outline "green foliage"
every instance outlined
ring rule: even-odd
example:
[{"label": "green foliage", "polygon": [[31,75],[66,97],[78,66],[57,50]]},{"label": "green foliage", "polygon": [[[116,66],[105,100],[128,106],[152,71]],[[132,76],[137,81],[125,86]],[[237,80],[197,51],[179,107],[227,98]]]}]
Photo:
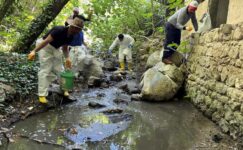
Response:
[{"label": "green foliage", "polygon": [[184,40],[186,41],[183,41],[179,44],[181,45],[179,45],[175,43],[170,44],[167,46],[171,47],[175,47],[177,50],[179,52],[184,54],[185,53],[189,53],[191,49],[189,47],[189,40]]},{"label": "green foliage", "polygon": [[182,7],[184,3],[183,4],[183,0],[168,0],[168,5],[169,3],[168,7],[169,9],[173,9],[178,7]]},{"label": "green foliage", "polygon": [[57,26],[64,25],[64,23],[69,16],[72,15],[73,11],[74,6],[75,7],[79,7],[81,5],[80,1],[76,0],[70,0],[59,14],[52,22],[49,26],[50,28],[54,26]]},{"label": "green foliage", "polygon": [[163,33],[164,33],[164,27],[158,27],[157,30],[158,32]]},{"label": "green foliage", "polygon": [[116,1],[110,0],[92,0],[92,7],[94,8],[95,14],[92,20],[90,27],[93,37],[101,39],[102,42],[103,40],[103,45],[102,49],[104,50],[108,49],[109,46],[115,38],[119,33],[126,33],[131,35],[136,38],[138,37],[146,26],[150,26],[151,28],[151,22],[141,27],[140,24],[145,20],[151,18],[152,14],[150,9],[151,5],[149,1],[143,0],[120,0]]},{"label": "green foliage", "polygon": [[[0,37],[1,35],[4,39],[6,43],[6,45],[13,45],[19,37],[21,33],[25,31],[27,28],[27,27],[26,23],[30,22],[34,17],[34,16],[30,14],[26,11],[23,11],[21,15],[17,16],[7,17],[5,20],[6,27],[5,25],[1,26],[7,30],[2,30],[0,33]],[[16,28],[11,28],[14,27]]]},{"label": "green foliage", "polygon": [[[117,34],[122,33],[127,33],[132,35],[133,37],[138,38],[144,35],[144,31],[153,27],[153,13],[164,17],[166,8],[172,9],[177,8],[182,6],[184,0],[168,0],[169,5],[165,6],[160,2],[153,0],[149,1],[145,0],[101,0],[91,0],[86,4],[84,4],[84,1],[78,0],[70,0],[70,1],[61,12],[58,16],[49,26],[49,28],[58,25],[64,25],[65,20],[72,14],[73,7],[81,7],[81,14],[87,17],[87,12],[90,8],[94,9],[94,13],[91,24],[87,25],[86,23],[84,30],[89,30],[88,34],[92,37],[94,47],[102,44],[102,49],[107,49]],[[40,13],[41,13],[46,6],[51,0],[35,0],[31,1],[27,0],[16,0],[13,8],[10,8],[7,17],[5,17],[0,28],[0,50],[8,50],[16,42],[20,35],[24,33],[32,20]],[[162,27],[156,31],[163,32]]]},{"label": "green foliage", "polygon": [[186,41],[182,41],[178,49],[179,52],[184,53],[188,53],[192,50],[189,48],[189,40],[184,40]]},{"label": "green foliage", "polygon": [[38,65],[34,62],[28,62],[26,58],[28,57],[25,55],[20,55],[15,53],[11,54],[5,53],[0,53],[0,82],[4,83],[4,84],[12,86],[16,91],[18,95],[21,95],[21,97],[25,97],[29,95],[30,94],[35,94],[37,90],[37,77]]},{"label": "green foliage", "polygon": [[10,9],[10,13],[5,17],[0,27],[0,51],[5,51],[9,50],[14,43],[16,43],[20,36],[20,35],[24,33],[28,27],[28,26],[33,19],[37,16],[37,14],[41,13],[42,9],[46,5],[49,0],[32,1],[26,0],[16,0],[14,7]]}]

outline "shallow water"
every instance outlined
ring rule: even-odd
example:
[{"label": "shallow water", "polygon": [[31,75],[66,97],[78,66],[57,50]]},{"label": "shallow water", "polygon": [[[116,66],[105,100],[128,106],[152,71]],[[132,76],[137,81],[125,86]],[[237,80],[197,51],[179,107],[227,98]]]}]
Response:
[{"label": "shallow water", "polygon": [[[14,142],[3,148],[9,150],[35,150],[52,149],[56,150],[63,149],[104,149],[117,150],[124,149],[155,150],[159,149],[166,150],[180,150],[197,149],[200,144],[202,145],[205,136],[210,136],[210,131],[214,132],[218,130],[213,123],[206,118],[199,112],[187,101],[183,101],[160,103],[156,103],[138,102],[130,101],[130,97],[114,87],[107,89],[93,89],[86,93],[76,93],[75,95],[79,100],[71,104],[54,109],[47,112],[32,116],[23,121],[14,124],[13,132],[15,133]],[[106,106],[98,109],[90,108],[88,105],[89,102],[96,102]],[[122,109],[123,113],[108,114],[104,114],[103,111],[110,110],[116,110],[117,108]],[[112,101],[117,98],[129,102],[117,104]]]}]

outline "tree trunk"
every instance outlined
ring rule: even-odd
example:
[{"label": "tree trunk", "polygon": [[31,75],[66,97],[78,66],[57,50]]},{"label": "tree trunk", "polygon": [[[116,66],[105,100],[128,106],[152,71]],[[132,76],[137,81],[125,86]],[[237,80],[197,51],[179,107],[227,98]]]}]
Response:
[{"label": "tree trunk", "polygon": [[226,24],[227,20],[228,12],[229,0],[209,0],[208,9],[209,7],[209,13],[211,18],[212,24],[212,28],[216,28],[220,26],[222,24]]},{"label": "tree trunk", "polygon": [[[152,30],[155,31],[155,23],[154,20],[155,22],[154,17],[154,13],[155,15],[154,8],[154,2],[155,1],[151,0],[151,11],[153,15],[152,16]],[[154,33],[153,31],[152,35]]]},{"label": "tree trunk", "polygon": [[22,35],[18,41],[13,47],[11,50],[12,52],[16,52],[27,53],[30,51],[30,48],[33,43],[48,25],[51,21],[53,21],[58,14],[59,14],[62,9],[67,3],[70,0],[52,0],[45,8],[42,13],[33,20],[30,25],[26,32],[22,34]]},{"label": "tree trunk", "polygon": [[15,0],[3,0],[0,7],[0,24],[7,13],[9,8],[12,8],[10,7],[14,4]]}]

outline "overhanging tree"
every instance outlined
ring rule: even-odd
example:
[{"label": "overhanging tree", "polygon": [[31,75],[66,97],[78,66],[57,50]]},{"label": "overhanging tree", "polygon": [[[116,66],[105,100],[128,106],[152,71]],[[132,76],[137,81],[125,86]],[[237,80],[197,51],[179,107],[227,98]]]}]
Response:
[{"label": "overhanging tree", "polygon": [[26,31],[27,32],[22,33],[22,36],[19,38],[17,43],[12,47],[11,51],[14,52],[28,53],[30,50],[30,48],[33,43],[48,25],[51,21],[53,21],[63,8],[69,1],[70,0],[51,0],[51,2],[44,8],[43,12],[32,21],[29,27]]}]

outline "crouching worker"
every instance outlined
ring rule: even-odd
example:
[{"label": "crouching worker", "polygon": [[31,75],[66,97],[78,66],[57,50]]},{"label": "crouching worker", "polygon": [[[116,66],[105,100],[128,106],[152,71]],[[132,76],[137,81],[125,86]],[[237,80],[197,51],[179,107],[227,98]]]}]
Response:
[{"label": "crouching worker", "polygon": [[[65,66],[67,69],[71,69],[71,62],[69,56],[68,46],[72,40],[74,35],[79,33],[82,30],[83,26],[83,22],[80,18],[75,18],[71,24],[68,27],[60,26],[53,27],[39,42],[39,44],[37,43],[36,47],[32,50],[28,56],[28,60],[32,60],[35,58],[35,54],[39,51],[39,55],[40,69],[38,73],[38,90],[39,102],[42,103],[48,103],[48,99],[47,101],[46,97],[48,94],[48,88],[52,81],[54,81],[59,75],[61,71],[62,67],[62,52],[60,51],[60,47],[62,47],[62,50],[65,57]],[[67,96],[69,95],[68,91],[64,91],[64,95]]]},{"label": "crouching worker", "polygon": [[120,71],[125,71],[125,63],[125,61],[124,63],[125,56],[128,64],[128,70],[131,71],[132,71],[132,47],[135,41],[130,35],[126,34],[119,34],[113,42],[109,49],[109,54],[112,54],[112,50],[116,47],[115,46],[119,45],[119,59],[120,67]]},{"label": "crouching worker", "polygon": [[[73,39],[70,44],[69,46],[70,52],[70,58],[72,62],[72,70],[75,74],[76,77],[78,77],[80,69],[80,66],[81,60],[87,56],[88,52],[87,48],[89,48],[84,40],[84,32],[81,30],[79,33],[74,35]],[[83,22],[87,21],[89,19],[84,20],[85,18],[81,15],[77,15],[73,18],[78,18],[83,20]],[[66,23],[66,24],[70,24],[68,23],[74,19],[69,19]]]},{"label": "crouching worker", "polygon": [[[73,39],[70,44],[69,46],[70,50],[70,59],[72,63],[72,70],[75,74],[76,77],[78,77],[80,69],[80,64],[82,59],[86,57],[87,53],[88,54],[87,50],[86,46],[87,47],[86,43],[84,41],[84,34],[82,31],[78,33],[79,34],[74,35]],[[85,46],[85,47],[83,46],[84,44]]]},{"label": "crouching worker", "polygon": [[[171,57],[176,50],[179,45],[180,45],[181,35],[181,30],[184,30],[191,31],[193,27],[187,26],[184,25],[190,20],[192,21],[195,31],[199,30],[198,29],[198,25],[195,13],[197,9],[198,5],[198,2],[196,1],[192,1],[189,5],[178,10],[175,14],[170,17],[169,17],[168,21],[165,26],[165,34],[166,32],[164,47],[164,51],[162,61],[163,62],[166,64],[173,64],[172,60],[171,62]],[[172,44],[176,44],[178,46],[176,46]]]}]

